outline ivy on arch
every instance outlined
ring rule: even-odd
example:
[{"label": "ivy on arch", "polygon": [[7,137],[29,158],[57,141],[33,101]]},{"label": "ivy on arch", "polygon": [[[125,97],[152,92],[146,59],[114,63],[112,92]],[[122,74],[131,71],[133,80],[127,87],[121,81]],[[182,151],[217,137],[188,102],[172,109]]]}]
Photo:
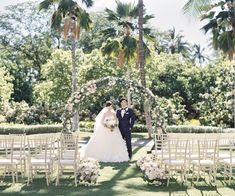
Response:
[{"label": "ivy on arch", "polygon": [[155,119],[155,127],[154,132],[158,131],[159,128],[163,132],[165,128],[165,123],[163,111],[161,107],[157,104],[158,100],[158,97],[153,94],[149,89],[144,87],[136,81],[130,80],[124,78],[110,77],[105,77],[100,79],[90,81],[84,85],[80,87],[78,91],[72,94],[73,95],[69,98],[67,103],[65,107],[65,110],[62,116],[62,121],[65,133],[66,132],[70,132],[72,127],[72,118],[74,113],[74,109],[78,109],[79,111],[79,105],[86,97],[91,95],[98,91],[99,89],[106,88],[110,88],[117,85],[121,86],[125,88],[130,88],[131,92],[140,94],[140,95],[145,97],[146,102],[143,104],[148,104],[150,109],[150,106],[154,103],[155,107],[153,110],[151,109],[152,118]]}]

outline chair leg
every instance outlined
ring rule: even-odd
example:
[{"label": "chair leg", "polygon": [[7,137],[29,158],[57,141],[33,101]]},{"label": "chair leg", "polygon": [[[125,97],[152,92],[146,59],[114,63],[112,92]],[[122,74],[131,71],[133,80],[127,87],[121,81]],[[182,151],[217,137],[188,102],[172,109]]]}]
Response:
[{"label": "chair leg", "polygon": [[200,172],[200,166],[198,166],[197,173],[198,171],[197,178],[197,182],[196,180],[197,184],[199,182]]},{"label": "chair leg", "polygon": [[231,181],[232,173],[232,167],[230,166],[229,181],[229,185],[231,185]]},{"label": "chair leg", "polygon": [[32,172],[32,167],[29,167],[27,174],[28,172],[27,185],[28,187],[29,185],[29,183],[33,181]]},{"label": "chair leg", "polygon": [[45,166],[45,170],[46,180],[47,186],[49,186],[49,180],[50,182],[49,178],[50,174],[49,176],[49,170],[50,170],[48,165]]},{"label": "chair leg", "polygon": [[57,187],[59,185],[60,171],[59,165],[57,171],[56,185]]},{"label": "chair leg", "polygon": [[15,184],[15,180],[13,166],[11,171],[12,175],[12,180],[13,184]]},{"label": "chair leg", "polygon": [[169,168],[167,183],[167,186],[169,186],[169,184],[171,173]]},{"label": "chair leg", "polygon": [[214,173],[213,177],[214,175],[214,183],[216,183],[216,178],[217,168],[215,166],[214,170],[213,175]]},{"label": "chair leg", "polygon": [[77,188],[77,166],[74,166],[74,171],[75,181],[75,185]]},{"label": "chair leg", "polygon": [[226,165],[224,165],[224,182],[226,180],[227,172]]},{"label": "chair leg", "polygon": [[15,177],[16,175],[16,182],[18,182],[18,168],[16,164]]}]

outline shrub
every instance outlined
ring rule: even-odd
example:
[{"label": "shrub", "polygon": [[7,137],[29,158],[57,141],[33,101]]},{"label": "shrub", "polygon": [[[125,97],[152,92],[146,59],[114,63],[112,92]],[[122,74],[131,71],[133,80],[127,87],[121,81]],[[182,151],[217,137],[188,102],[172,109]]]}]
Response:
[{"label": "shrub", "polygon": [[222,131],[223,130],[219,127],[205,126],[196,126],[184,125],[178,126],[174,125],[172,126],[168,126],[166,127],[166,131],[169,133],[218,133]]},{"label": "shrub", "polygon": [[54,133],[61,132],[63,129],[62,125],[58,125],[60,124],[56,125],[29,125],[31,126],[23,125],[1,125],[0,128],[0,134],[22,134],[24,133],[28,135],[29,134],[49,133]]}]

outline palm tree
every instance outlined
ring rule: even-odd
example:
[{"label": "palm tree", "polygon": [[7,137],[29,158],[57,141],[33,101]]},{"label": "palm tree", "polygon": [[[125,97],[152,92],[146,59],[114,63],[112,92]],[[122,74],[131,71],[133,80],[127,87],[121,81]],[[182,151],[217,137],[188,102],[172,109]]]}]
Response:
[{"label": "palm tree", "polygon": [[169,37],[170,39],[168,45],[168,49],[169,53],[173,54],[178,53],[182,54],[183,57],[188,58],[189,58],[191,50],[190,48],[190,44],[186,41],[182,40],[184,39],[184,35],[182,35],[180,31],[180,33],[177,33],[174,27],[173,28],[169,30]]},{"label": "palm tree", "polygon": [[[130,3],[123,3],[117,0],[116,3],[117,3],[116,12],[112,11],[113,10],[106,9],[107,19],[115,25],[101,32],[107,39],[107,41],[101,49],[103,54],[117,58],[117,65],[122,68],[125,64],[128,65],[131,63],[135,62],[138,56],[138,43],[139,41],[136,36],[138,32],[138,27],[137,23],[138,15],[138,7]],[[150,51],[144,43],[145,52],[150,53]],[[146,16],[145,21],[146,22],[153,16]],[[147,32],[150,29],[145,28],[143,29]]]},{"label": "palm tree", "polygon": [[235,53],[235,0],[231,0],[221,1],[221,2],[217,4],[212,3],[217,1],[213,0],[189,0],[187,4],[183,8],[186,13],[190,13],[192,14],[201,16],[202,21],[203,20],[209,20],[209,21],[206,25],[201,28],[205,30],[205,34],[206,33],[210,31],[212,34],[212,43],[213,47],[217,50],[219,49],[222,50],[225,55],[228,55],[229,59],[232,60]]},{"label": "palm tree", "polygon": [[[230,0],[220,1],[217,5],[215,0],[189,0],[183,8],[186,13],[190,13],[193,15],[201,15],[203,20],[206,19],[210,21],[202,28],[206,31],[205,32],[211,31],[212,35],[212,43],[215,49],[219,49],[223,51],[224,54],[228,56],[230,60],[234,60],[235,48],[235,0]],[[235,89],[234,91],[234,128],[235,126]],[[234,81],[234,90],[235,88],[235,79]],[[232,69],[235,69],[235,64]],[[218,8],[220,11],[218,12]]]},{"label": "palm tree", "polygon": [[[76,40],[78,40],[80,36],[81,29],[89,30],[91,24],[91,20],[88,13],[75,1],[73,0],[45,0],[40,3],[39,8],[41,10],[45,10],[49,9],[52,5],[56,6],[56,8],[52,16],[51,21],[51,28],[56,31],[60,34],[63,33],[65,39],[68,39],[71,45],[72,63],[72,93],[74,93],[77,89],[77,76],[76,53],[75,51],[76,47]],[[76,109],[75,108],[74,113],[72,131],[76,131],[79,129],[78,114],[78,110]],[[82,0],[82,4],[83,3],[88,7],[92,6],[93,4],[93,0]],[[62,27],[63,25],[63,29],[62,31]]]},{"label": "palm tree", "polygon": [[[143,34],[144,16],[144,7],[143,0],[139,0],[138,5],[138,12],[139,18],[138,16],[139,34],[139,56],[138,54],[139,60],[139,66],[141,83],[145,88],[146,86],[145,68],[145,62],[144,45]],[[151,138],[152,128],[151,117],[149,112],[150,110],[149,105],[144,104],[144,112],[147,126],[148,130],[148,134],[149,138]],[[148,103],[147,100],[145,100],[145,103]]]},{"label": "palm tree", "polygon": [[201,44],[195,44],[193,47],[192,59],[194,63],[195,63],[199,62],[197,63],[202,64],[209,60],[209,58],[205,55],[203,54],[205,50],[205,48],[203,48],[199,45]]},{"label": "palm tree", "polygon": [[[142,11],[142,15],[139,21],[139,26],[138,23],[138,17],[140,12],[138,7],[130,3],[123,3],[117,0],[116,1],[117,6],[115,11],[109,10],[111,9],[106,9],[107,19],[115,25],[107,29],[102,32],[105,37],[107,37],[107,41],[104,45],[101,50],[104,55],[108,55],[117,58],[117,65],[122,68],[126,63],[128,72],[127,70],[128,77],[130,77],[130,64],[134,62],[138,61],[138,64],[141,63],[140,68],[140,74],[141,82],[145,87],[146,85],[144,69],[144,57],[150,55],[150,51],[147,47],[146,43],[143,40],[143,36],[144,36],[150,39],[152,38],[150,28],[144,28],[143,25],[147,23],[154,16],[150,15],[144,15],[143,10]],[[128,93],[129,102],[130,104],[130,93]],[[151,128],[148,129],[151,135]],[[140,34],[138,39],[137,34]],[[141,56],[141,58],[138,57]]]}]

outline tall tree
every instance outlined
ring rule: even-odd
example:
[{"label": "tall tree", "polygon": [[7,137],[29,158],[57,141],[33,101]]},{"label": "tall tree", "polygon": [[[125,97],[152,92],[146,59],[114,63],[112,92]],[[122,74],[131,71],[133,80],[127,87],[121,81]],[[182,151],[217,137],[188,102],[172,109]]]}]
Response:
[{"label": "tall tree", "polygon": [[[143,35],[144,36],[152,40],[151,31],[149,28],[143,26],[145,24],[154,16],[150,15],[145,15],[143,9],[142,18],[139,23],[138,19],[139,15],[139,7],[133,4],[129,3],[123,3],[117,0],[116,2],[117,6],[115,11],[109,10],[111,9],[106,9],[107,16],[108,20],[114,24],[114,27],[110,27],[103,31],[103,36],[107,37],[107,41],[102,48],[102,54],[112,56],[117,58],[117,65],[122,68],[126,63],[128,79],[130,76],[130,65],[135,64],[141,60],[141,67],[140,76],[142,84],[146,86],[145,76],[144,71],[144,60],[145,56],[150,56],[150,51],[147,46],[143,39]],[[137,35],[140,33],[139,30],[141,28],[141,35],[140,35],[138,39]],[[151,126],[149,126],[149,130],[151,134]],[[130,92],[128,94],[129,99],[130,101]],[[139,59],[139,55],[142,55],[141,59]],[[140,39],[142,39],[140,44]],[[151,122],[147,124],[151,124]]]},{"label": "tall tree", "polygon": [[[139,62],[139,67],[141,83],[145,88],[146,86],[145,67],[145,62],[144,45],[143,34],[144,16],[144,7],[143,0],[139,0],[138,5],[138,16],[139,34],[139,56],[138,54]],[[148,100],[145,100],[144,108],[145,118],[148,130],[148,135],[151,139],[152,127],[150,112],[150,106],[148,102]]]},{"label": "tall tree", "polygon": [[200,44],[194,44],[192,52],[192,58],[193,62],[197,64],[197,63],[202,64],[209,60],[209,58],[204,54],[205,48],[202,48]]},{"label": "tall tree", "polygon": [[[0,36],[1,54],[0,59],[1,63],[3,63],[7,70],[13,78],[12,81],[14,85],[13,88],[13,92],[11,95],[11,99],[19,102],[23,100],[30,104],[33,102],[32,97],[32,89],[35,83],[36,82],[42,79],[41,76],[41,67],[47,60],[51,55],[51,48],[53,44],[52,38],[50,36],[50,29],[46,26],[47,22],[45,18],[49,15],[50,11],[40,14],[38,12],[38,7],[37,3],[27,2],[6,7],[5,11],[0,14]],[[22,9],[25,12],[22,15]]]},{"label": "tall tree", "polygon": [[[76,40],[78,40],[80,36],[81,29],[85,29],[86,30],[90,29],[91,21],[89,14],[88,14],[84,8],[75,1],[73,0],[45,0],[40,3],[39,8],[41,10],[45,10],[49,9],[50,6],[55,5],[57,6],[56,9],[53,14],[51,20],[51,28],[57,31],[59,34],[62,33],[64,34],[64,38],[68,40],[71,45],[72,63],[72,93],[74,93],[77,89],[77,75],[76,52]],[[72,131],[77,131],[79,128],[78,114],[78,110],[76,109],[75,108],[74,113]],[[82,0],[82,1],[86,6],[87,7],[91,7],[93,4],[93,0]],[[63,29],[62,31],[62,27],[63,25]]]},{"label": "tall tree", "polygon": [[[210,20],[203,28],[206,34],[209,30],[212,34],[212,41],[213,47],[217,50],[222,50],[224,54],[228,56],[230,60],[234,60],[235,50],[235,0],[223,0],[218,3],[214,0],[189,0],[183,9],[186,13],[190,13],[192,14],[201,16],[203,20]],[[235,89],[234,91],[234,128],[235,126]],[[234,81],[234,90],[235,88],[235,79]],[[232,68],[235,69],[235,64]]]},{"label": "tall tree", "polygon": [[181,32],[177,33],[174,27],[173,28],[169,30],[169,40],[170,38],[168,45],[168,49],[169,53],[173,54],[178,53],[182,54],[183,57],[188,58],[189,58],[191,50],[190,49],[190,44],[186,41],[182,40],[184,39],[184,35],[181,34]]},{"label": "tall tree", "polygon": [[224,0],[218,2],[214,0],[189,0],[185,5],[183,9],[187,13],[194,14],[192,15],[200,16],[202,20],[206,20],[209,22],[201,28],[205,30],[205,33],[211,32],[212,36],[212,41],[213,47],[217,50],[222,50],[225,55],[228,55],[229,59],[232,60],[235,53],[235,0]]}]

